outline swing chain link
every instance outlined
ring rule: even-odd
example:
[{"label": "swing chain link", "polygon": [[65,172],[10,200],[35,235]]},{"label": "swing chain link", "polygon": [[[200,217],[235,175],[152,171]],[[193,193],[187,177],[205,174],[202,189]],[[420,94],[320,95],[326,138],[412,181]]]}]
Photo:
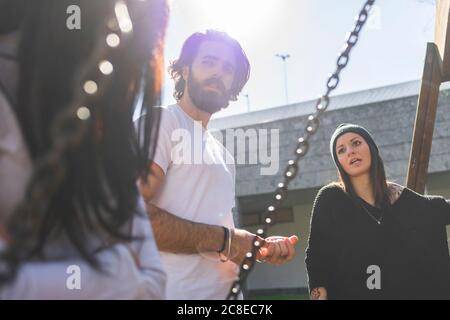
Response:
[{"label": "swing chain link", "polygon": [[[315,106],[316,112],[308,116],[304,135],[299,138],[295,151],[295,158],[289,161],[283,175],[284,177],[283,182],[279,183],[274,193],[274,198],[272,204],[267,207],[263,214],[264,220],[264,226],[257,230],[257,236],[265,238],[269,226],[275,224],[275,213],[280,207],[287,193],[287,188],[289,184],[296,176],[298,172],[298,162],[307,154],[309,146],[309,138],[316,133],[319,127],[319,116],[327,110],[330,100],[329,94],[338,86],[340,80],[339,76],[341,71],[347,66],[351,50],[356,44],[359,38],[359,34],[368,18],[370,10],[376,0],[367,0],[356,18],[356,22],[352,31],[347,36],[347,40],[344,49],[339,55],[336,63],[337,67],[335,71],[327,77],[325,94],[318,98]],[[255,236],[251,251],[246,254],[245,258],[240,267],[240,272],[237,280],[235,280],[226,299],[228,300],[236,300],[239,296],[243,283],[254,266],[256,258],[256,253],[263,244]]]}]

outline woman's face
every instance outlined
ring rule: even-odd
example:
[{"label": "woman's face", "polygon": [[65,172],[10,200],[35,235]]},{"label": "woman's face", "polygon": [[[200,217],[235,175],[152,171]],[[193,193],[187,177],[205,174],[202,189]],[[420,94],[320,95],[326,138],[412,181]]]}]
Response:
[{"label": "woman's face", "polygon": [[336,146],[336,152],[338,160],[340,164],[346,173],[351,177],[357,177],[366,174],[370,173],[371,161],[371,155],[369,146],[365,140],[359,135],[353,132],[349,132],[344,134],[337,139]]}]

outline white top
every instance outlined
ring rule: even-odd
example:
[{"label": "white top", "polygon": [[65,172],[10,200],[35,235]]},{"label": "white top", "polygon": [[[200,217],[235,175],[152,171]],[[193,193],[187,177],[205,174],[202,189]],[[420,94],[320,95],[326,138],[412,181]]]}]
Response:
[{"label": "white top", "polygon": [[[162,268],[160,258],[149,222],[141,201],[138,209],[142,215],[136,215],[133,222],[133,236],[142,237],[143,241],[136,240],[131,243],[129,248],[123,244],[119,244],[95,254],[102,267],[102,272],[96,271],[85,262],[75,259],[70,259],[62,261],[46,262],[33,262],[23,264],[12,284],[0,289],[0,299],[118,299],[164,299],[166,275]],[[74,272],[71,266],[76,266],[79,271],[79,288],[74,288],[72,281]],[[137,267],[130,249],[139,257],[140,266]]]},{"label": "white top", "polygon": [[[128,245],[139,258],[141,267],[137,266],[127,245],[122,244],[95,254],[107,274],[99,273],[86,263],[76,258],[66,260],[41,263],[37,262],[23,264],[13,282],[7,286],[0,288],[0,299],[161,299],[165,298],[165,286],[166,276],[162,266],[149,220],[145,212],[143,200],[139,200],[138,208],[140,215],[136,215],[133,221],[133,236],[141,237],[144,241],[136,240]],[[0,91],[0,223],[5,221],[22,197],[31,171],[31,162],[14,114],[2,93]],[[73,273],[66,273],[71,265],[79,266],[80,276],[80,289],[68,289],[67,282]],[[0,242],[0,249],[6,244]]]},{"label": "white top", "polygon": [[[162,108],[158,141],[154,154],[153,161],[160,166],[165,173],[165,180],[152,201],[154,205],[177,216],[191,221],[234,228],[232,212],[235,196],[235,172],[234,159],[224,146],[220,143],[206,130],[202,128],[201,122],[195,121],[177,104]],[[161,252],[163,264],[168,275],[167,290],[167,299],[225,299],[233,282],[236,278],[239,269],[237,265],[231,262],[221,263],[217,253],[177,254]]]},{"label": "white top", "polygon": [[5,223],[17,204],[23,196],[24,192],[32,171],[32,164],[20,130],[17,123],[15,115],[11,109],[4,95],[0,91],[0,223]]}]

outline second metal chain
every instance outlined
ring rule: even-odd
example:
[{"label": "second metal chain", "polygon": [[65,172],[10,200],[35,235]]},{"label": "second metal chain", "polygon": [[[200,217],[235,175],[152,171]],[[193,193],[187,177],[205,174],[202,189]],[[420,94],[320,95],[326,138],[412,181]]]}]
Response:
[{"label": "second metal chain", "polygon": [[[356,22],[353,29],[347,36],[346,44],[343,51],[340,53],[336,63],[336,69],[333,73],[329,75],[326,85],[326,91],[317,101],[315,106],[316,112],[308,116],[304,135],[299,138],[295,150],[293,159],[288,161],[288,164],[284,172],[284,180],[278,184],[277,189],[275,190],[272,204],[268,206],[266,210],[263,214],[264,218],[264,226],[257,230],[257,235],[263,238],[266,236],[269,226],[274,225],[274,215],[281,205],[286,195],[288,185],[296,176],[298,172],[298,162],[307,154],[309,146],[308,140],[312,135],[316,133],[319,127],[319,118],[322,113],[327,110],[330,100],[329,94],[338,86],[340,80],[339,76],[341,71],[346,67],[349,61],[349,54],[358,41],[360,32],[367,20],[370,10],[376,0],[367,0],[356,18]],[[255,238],[252,248],[252,251],[247,253],[244,260],[241,265],[239,277],[233,284],[227,297],[228,301],[237,299],[243,284],[254,265],[256,257],[256,252],[263,244]]]}]

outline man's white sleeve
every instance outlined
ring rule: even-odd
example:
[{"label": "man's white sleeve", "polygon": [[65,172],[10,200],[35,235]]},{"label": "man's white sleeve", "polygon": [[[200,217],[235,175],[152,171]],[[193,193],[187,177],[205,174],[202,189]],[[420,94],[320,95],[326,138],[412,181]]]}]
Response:
[{"label": "man's white sleeve", "polygon": [[175,117],[170,111],[162,107],[161,114],[159,126],[158,137],[152,161],[158,165],[163,170],[164,174],[167,174],[167,171],[171,163],[172,143],[172,134],[176,128],[177,124]]}]

